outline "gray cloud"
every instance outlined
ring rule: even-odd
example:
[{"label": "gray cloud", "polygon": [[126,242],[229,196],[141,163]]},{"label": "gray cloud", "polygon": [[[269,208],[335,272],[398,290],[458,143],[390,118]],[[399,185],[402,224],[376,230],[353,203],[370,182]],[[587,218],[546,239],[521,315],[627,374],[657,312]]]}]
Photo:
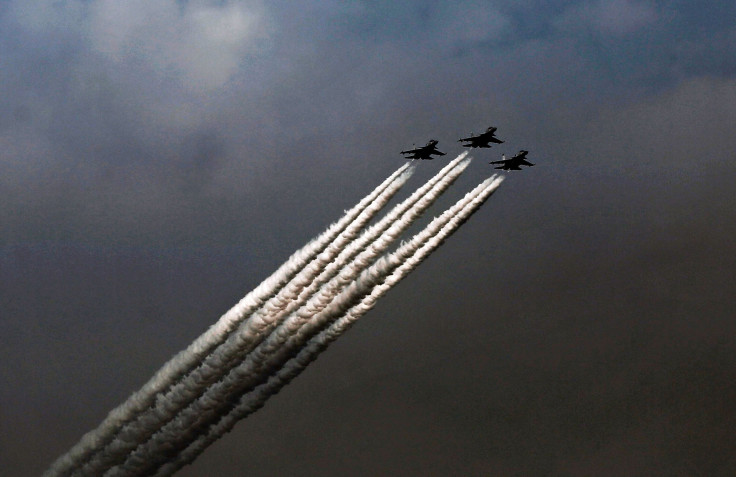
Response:
[{"label": "gray cloud", "polygon": [[652,3],[632,0],[601,0],[597,2],[577,4],[555,19],[556,26],[563,30],[581,28],[603,36],[625,36],[636,32],[656,22],[660,16]]},{"label": "gray cloud", "polygon": [[[460,153],[457,137],[495,124],[505,144],[477,154],[468,179],[499,154],[527,148],[536,167],[508,178],[494,200],[313,367],[183,474],[232,473],[231,461],[252,474],[297,474],[318,465],[323,475],[394,473],[423,475],[561,472],[575,475],[621,463],[622,473],[647,475],[657,468],[685,474],[728,475],[733,466],[728,436],[733,377],[732,310],[734,97],[733,3],[684,2],[675,9],[661,2],[561,2],[423,3],[303,2],[297,7],[282,2],[153,3],[122,11],[111,25],[112,2],[9,2],[0,16],[0,330],[5,338],[0,373],[8,385],[0,394],[0,428],[20,430],[2,435],[3,467],[12,475],[37,474],[243,294],[398,165],[397,151],[435,136],[447,154]],[[231,35],[221,38],[205,27],[235,21]],[[414,180],[420,181],[436,171],[438,161],[422,163]],[[288,447],[297,449],[293,462],[277,458]]]}]

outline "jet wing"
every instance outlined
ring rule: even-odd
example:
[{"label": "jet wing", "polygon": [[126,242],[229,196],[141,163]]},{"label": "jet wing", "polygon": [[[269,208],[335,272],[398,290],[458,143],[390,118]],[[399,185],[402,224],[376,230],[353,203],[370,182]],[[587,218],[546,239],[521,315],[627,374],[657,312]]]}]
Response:
[{"label": "jet wing", "polygon": [[430,140],[427,145],[417,148],[406,150],[399,152],[402,154],[408,154],[412,156],[407,156],[407,158],[412,159],[432,159],[431,155],[434,154],[442,156],[446,154],[436,149],[437,140]]},{"label": "jet wing", "polygon": [[463,147],[490,147],[490,142],[494,143],[499,144],[503,143],[503,141],[491,135],[482,134],[482,135],[459,139],[458,142],[467,142],[470,144],[463,144]]}]

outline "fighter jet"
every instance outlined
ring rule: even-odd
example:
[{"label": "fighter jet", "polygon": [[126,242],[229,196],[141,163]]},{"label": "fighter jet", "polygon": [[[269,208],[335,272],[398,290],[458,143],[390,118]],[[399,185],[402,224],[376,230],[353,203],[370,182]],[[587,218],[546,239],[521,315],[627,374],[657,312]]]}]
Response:
[{"label": "fighter jet", "polygon": [[504,142],[496,137],[495,136],[496,127],[489,127],[485,132],[478,135],[471,134],[471,136],[464,138],[459,139],[458,142],[466,142],[468,143],[461,146],[465,147],[476,148],[476,147],[483,148],[491,148],[490,142],[500,144]]},{"label": "fighter jet", "polygon": [[502,155],[502,160],[489,162],[489,164],[502,164],[494,169],[511,170],[522,170],[519,166],[523,165],[527,166],[531,166],[535,165],[526,160],[526,156],[529,152],[525,150],[521,150],[515,155],[509,159],[504,158],[506,154]]},{"label": "fighter jet", "polygon": [[442,156],[446,154],[436,149],[436,145],[439,144],[437,140],[432,139],[424,146],[400,152],[404,154],[406,159],[426,159],[430,160],[433,159],[432,155],[435,154]]}]

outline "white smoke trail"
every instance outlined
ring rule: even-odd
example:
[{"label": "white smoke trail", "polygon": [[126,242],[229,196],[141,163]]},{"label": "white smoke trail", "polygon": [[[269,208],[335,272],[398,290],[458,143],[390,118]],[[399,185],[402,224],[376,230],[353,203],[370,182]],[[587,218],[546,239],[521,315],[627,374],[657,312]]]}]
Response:
[{"label": "white smoke trail", "polygon": [[43,475],[48,477],[68,475],[114,438],[121,428],[151,406],[159,394],[169,388],[185,374],[198,365],[206,355],[222,343],[237,325],[247,318],[269,298],[275,294],[312,260],[347,229],[360,230],[378,211],[376,202],[385,204],[408,179],[415,169],[407,162],[321,234],[296,252],[275,272],[249,293],[190,345],[171,359],[138,391],[129,397],[123,404],[112,410],[96,429],[85,434],[75,446],[55,461]]},{"label": "white smoke trail", "polygon": [[[84,466],[84,471],[96,473],[111,467],[122,461],[139,444],[144,442],[194,400],[203,394],[208,387],[217,381],[259,344],[270,331],[278,325],[281,314],[263,315],[255,312],[218,350],[206,357],[201,366],[195,369],[167,391],[165,395],[160,396],[150,409],[140,414],[136,420],[125,425],[118,436]],[[334,294],[355,276],[385,250],[395,238],[419,216],[459,176],[469,163],[463,154],[440,172],[430,182],[430,187],[423,187],[388,215],[394,222],[386,231],[386,226],[379,226],[374,233],[375,243],[354,261],[352,276],[342,277],[339,286],[333,285],[329,292]],[[334,259],[334,255],[323,252],[292,282],[307,283]],[[273,301],[279,301],[283,295],[298,297],[298,287],[295,295],[290,295],[291,283]],[[394,220],[398,214],[402,221]],[[312,267],[317,262],[319,267]]]},{"label": "white smoke trail", "polygon": [[283,344],[309,320],[333,302],[335,298],[341,291],[358,277],[360,273],[386,251],[392,242],[418,218],[460,174],[470,162],[466,159],[427,192],[422,194],[420,198],[413,207],[409,209],[394,221],[389,228],[375,238],[375,240],[348,264],[342,267],[338,275],[325,284],[305,305],[301,307],[284,320],[282,324],[271,333],[266,340],[247,357],[257,366],[273,353],[281,348]]},{"label": "white smoke trail", "polygon": [[[463,153],[459,157],[452,161],[425,184],[416,190],[412,195],[396,206],[384,217],[359,237],[346,246],[337,257],[329,261],[325,260],[318,269],[313,268],[308,278],[312,281],[304,288],[286,286],[281,300],[271,300],[253,315],[246,325],[253,326],[256,330],[242,330],[240,335],[234,336],[234,341],[241,337],[250,344],[254,343],[254,338],[248,335],[254,331],[264,336],[294,311],[299,309],[301,314],[311,315],[323,307],[319,303],[327,303],[343,286],[354,278],[360,270],[372,262],[418,217],[452,184],[468,165],[467,153]],[[246,349],[242,341],[232,348],[237,351],[230,360],[217,363],[219,368],[232,367],[240,361],[247,351],[251,351],[253,347]],[[351,272],[339,281],[330,281],[349,264]],[[319,290],[319,299],[313,297]],[[329,281],[329,286],[320,288]]]},{"label": "white smoke trail", "polygon": [[275,394],[297,376],[333,342],[374,306],[377,300],[412,271],[447,239],[499,187],[503,179],[494,177],[483,182],[478,188],[481,192],[420,248],[389,275],[384,282],[379,284],[355,306],[310,340],[301,348],[296,356],[290,360],[274,375],[250,392],[242,396],[238,403],[231,411],[210,427],[176,457],[167,462],[158,469],[154,476],[161,477],[171,475],[182,467],[192,462],[210,445],[233,428],[236,423],[264,405],[268,398]]},{"label": "white smoke trail", "polygon": [[[457,168],[465,159],[468,153],[464,152],[445,166],[433,177],[401,203],[396,206],[379,221],[341,251],[337,258],[326,263],[317,276],[304,288],[300,290],[293,288],[291,293],[285,293],[282,301],[275,300],[266,304],[254,316],[254,320],[260,315],[276,316],[280,314],[288,314],[297,309],[325,283],[334,276],[361,251],[383,234],[386,230],[421,199],[428,195],[439,182],[452,171],[453,177],[457,177],[467,165]],[[446,179],[443,184],[450,185]]]},{"label": "white smoke trail", "polygon": [[[91,455],[82,465],[81,474],[97,474],[123,460],[139,443],[145,441],[152,433],[175,415],[178,410],[201,393],[208,385],[221,378],[222,358],[223,350],[232,349],[233,336],[229,336],[220,346],[202,359],[198,366],[168,388],[156,395],[153,403],[119,428],[105,445],[98,446],[97,452]],[[388,185],[334,240],[305,267],[294,276],[290,283],[296,282],[300,283],[309,281],[309,276],[314,274],[315,263],[320,268],[358,235],[360,231],[388,202],[414,171],[414,167],[409,167]],[[255,343],[240,342],[242,346],[249,345],[252,349],[262,338],[260,329],[248,336]],[[253,315],[240,324],[241,328],[252,329]],[[268,301],[276,299],[284,293],[283,289]],[[181,404],[179,399],[190,395],[190,399]]]},{"label": "white smoke trail", "polygon": [[[381,259],[363,273],[331,301],[330,305],[320,312],[308,311],[299,320],[292,315],[257,348],[260,353],[250,353],[242,364],[232,370],[226,378],[210,387],[205,394],[177,416],[175,420],[166,425],[150,440],[135,451],[122,467],[113,470],[109,475],[145,475],[155,470],[156,466],[175,456],[178,451],[195,439],[211,424],[230,411],[239,396],[275,372],[317,332],[355,305],[389,274],[406,260],[411,258],[419,249],[465,208],[475,211],[490,193],[489,191],[480,201],[475,199],[491,184],[487,180],[435,220],[420,233],[393,253]],[[457,218],[455,228],[473,212],[468,212]]]}]

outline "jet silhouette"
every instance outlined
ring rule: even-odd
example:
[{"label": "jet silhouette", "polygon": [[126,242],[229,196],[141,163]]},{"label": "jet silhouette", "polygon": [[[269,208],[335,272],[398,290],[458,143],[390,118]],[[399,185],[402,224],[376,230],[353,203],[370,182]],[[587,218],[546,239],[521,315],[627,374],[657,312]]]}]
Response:
[{"label": "jet silhouette", "polygon": [[421,147],[403,151],[401,151],[401,154],[404,154],[406,159],[425,159],[429,160],[433,159],[432,155],[435,154],[442,156],[446,154],[436,149],[436,145],[438,144],[438,140],[431,139],[426,145]]},{"label": "jet silhouette", "polygon": [[521,165],[530,166],[535,166],[526,160],[526,156],[529,152],[525,150],[521,150],[515,155],[511,159],[506,159],[504,154],[502,156],[502,160],[489,162],[489,164],[502,164],[494,169],[511,170],[521,170]]},{"label": "jet silhouette", "polygon": [[504,142],[496,137],[495,136],[496,127],[489,127],[485,132],[478,135],[471,134],[471,136],[464,138],[459,139],[458,142],[467,142],[467,144],[463,144],[462,147],[479,148],[491,148],[490,142],[500,144]]}]

